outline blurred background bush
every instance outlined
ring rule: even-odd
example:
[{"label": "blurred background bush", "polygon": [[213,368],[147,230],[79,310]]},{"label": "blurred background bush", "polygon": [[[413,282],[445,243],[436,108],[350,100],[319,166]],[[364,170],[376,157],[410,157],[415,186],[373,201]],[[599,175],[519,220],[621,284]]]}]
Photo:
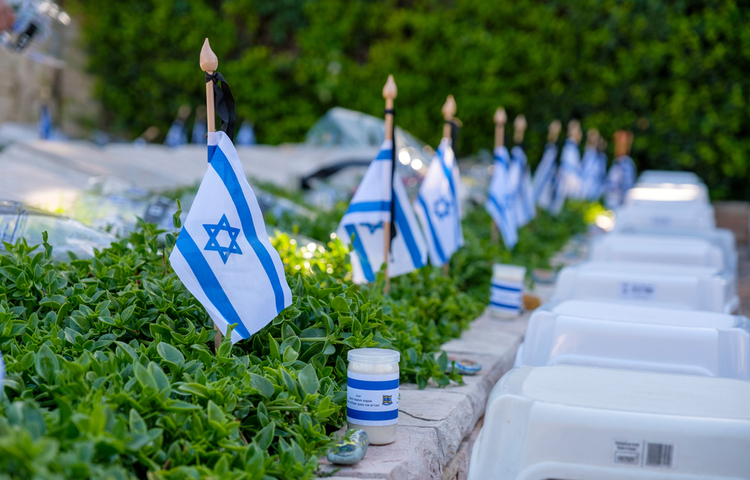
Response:
[{"label": "blurred background bush", "polygon": [[380,91],[388,73],[393,73],[398,83],[397,123],[434,146],[442,133],[440,109],[448,93],[455,95],[462,122],[461,154],[492,147],[492,113],[503,104],[511,117],[524,112],[529,122],[526,145],[532,165],[540,158],[550,120],[582,118],[584,128],[595,127],[610,139],[615,129],[634,130],[633,156],[640,168],[691,169],[711,186],[714,199],[748,198],[749,109],[750,11],[746,2],[723,1],[587,0],[570,1],[500,0],[131,0],[127,1],[70,0],[66,3],[83,23],[84,39],[109,128],[134,135],[155,124],[165,133],[180,104],[201,105],[205,89],[197,61],[202,40],[208,36],[236,96],[238,116],[254,121],[259,143],[301,142],[307,129],[332,106],[341,106],[380,116],[383,106]]}]

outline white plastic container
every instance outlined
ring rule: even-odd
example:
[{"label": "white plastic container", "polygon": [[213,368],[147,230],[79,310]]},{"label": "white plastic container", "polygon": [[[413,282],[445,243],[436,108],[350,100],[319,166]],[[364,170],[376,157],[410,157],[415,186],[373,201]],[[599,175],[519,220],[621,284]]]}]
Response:
[{"label": "white plastic container", "polygon": [[665,235],[632,234],[624,233],[613,233],[602,235],[592,240],[589,251],[589,259],[597,261],[612,261],[662,263],[671,263],[685,265],[698,265],[725,268],[730,268],[725,259],[723,250],[718,246],[705,239],[692,237],[678,237]]},{"label": "white plastic container", "polygon": [[374,445],[383,445],[391,443],[396,440],[399,405],[399,366],[400,352],[391,350],[374,348],[351,349],[348,353],[347,404],[347,420],[350,428],[362,429],[367,433],[370,443]]},{"label": "white plastic container", "polygon": [[718,246],[723,250],[726,263],[728,268],[736,274],[738,257],[736,249],[736,244],[734,235],[731,230],[721,228],[706,230],[676,229],[663,229],[651,227],[638,227],[631,225],[617,230],[613,233],[629,233],[653,235],[663,235],[673,237],[690,237],[704,239],[709,241],[713,244]]},{"label": "white plastic container", "polygon": [[589,261],[577,265],[566,267],[559,273],[556,288],[551,301],[572,300],[594,300],[640,304],[647,306],[677,309],[688,309],[726,313],[734,313],[739,307],[735,278],[731,272],[715,267],[693,266],[631,262],[611,262]]},{"label": "white plastic container", "polygon": [[708,188],[702,184],[681,184],[666,182],[637,182],[626,194],[624,202],[626,206],[651,203],[675,203],[684,204],[690,202],[705,204],[709,204]]},{"label": "white plastic container", "polygon": [[694,172],[680,171],[648,170],[644,170],[636,181],[639,183],[663,183],[686,184],[690,184],[699,185],[704,183]]},{"label": "white plastic container", "polygon": [[648,202],[624,207],[616,211],[614,231],[621,231],[628,228],[655,228],[663,230],[681,229],[696,230],[710,230],[716,227],[713,207],[709,204],[705,204],[694,202],[687,202],[683,204],[675,202],[664,202],[660,203]]},{"label": "white plastic container", "polygon": [[560,364],[588,366],[731,378],[750,380],[750,321],[745,317],[709,312],[676,310],[573,300],[546,304],[533,312],[529,320],[523,345],[517,356],[516,365],[542,366]]},{"label": "white plastic container", "polygon": [[490,308],[492,313],[497,316],[506,317],[512,317],[517,316],[521,313],[522,304],[523,290],[526,268],[521,266],[500,264],[495,264],[493,267],[493,273],[490,291]]},{"label": "white plastic container", "polygon": [[521,367],[511,370],[496,384],[488,400],[484,424],[473,447],[468,476],[469,480],[730,480],[750,479],[750,382],[740,380],[573,366],[551,366],[547,367]]}]

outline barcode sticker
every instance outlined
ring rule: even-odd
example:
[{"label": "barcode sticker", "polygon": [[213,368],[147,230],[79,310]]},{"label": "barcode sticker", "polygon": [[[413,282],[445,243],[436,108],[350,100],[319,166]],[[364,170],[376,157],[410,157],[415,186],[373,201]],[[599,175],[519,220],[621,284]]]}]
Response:
[{"label": "barcode sticker", "polygon": [[614,440],[614,452],[613,463],[621,465],[626,465],[638,467],[655,467],[672,468],[674,465],[674,458],[675,444],[655,443],[644,441]]},{"label": "barcode sticker", "polygon": [[670,444],[646,443],[645,466],[667,467],[671,467],[672,465],[674,446]]}]

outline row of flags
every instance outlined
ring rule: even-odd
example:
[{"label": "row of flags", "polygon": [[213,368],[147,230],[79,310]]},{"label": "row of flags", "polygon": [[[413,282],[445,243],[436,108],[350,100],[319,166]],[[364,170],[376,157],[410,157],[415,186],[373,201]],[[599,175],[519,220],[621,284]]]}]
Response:
[{"label": "row of flags", "polygon": [[[266,325],[293,301],[280,256],[270,243],[258,201],[246,178],[235,147],[227,132],[208,132],[208,167],[170,257],[171,265],[187,289],[202,303],[220,331],[225,334],[229,325],[236,324],[230,335],[233,342],[248,338]],[[443,138],[430,165],[415,201],[411,203],[395,166],[393,140],[385,140],[377,156],[370,164],[337,229],[338,237],[350,247],[354,283],[371,283],[386,260],[388,276],[393,277],[422,268],[428,261],[437,266],[444,265],[464,243],[459,196],[460,177],[450,138]],[[602,157],[586,153],[583,170],[577,145],[572,141],[564,145],[559,166],[555,164],[556,146],[548,144],[533,178],[525,154],[519,144],[510,152],[503,146],[496,148],[493,174],[486,207],[501,233],[507,247],[512,248],[518,240],[517,230],[534,218],[537,205],[554,211],[565,198],[602,193]],[[627,169],[619,168],[615,176],[628,177]]]}]

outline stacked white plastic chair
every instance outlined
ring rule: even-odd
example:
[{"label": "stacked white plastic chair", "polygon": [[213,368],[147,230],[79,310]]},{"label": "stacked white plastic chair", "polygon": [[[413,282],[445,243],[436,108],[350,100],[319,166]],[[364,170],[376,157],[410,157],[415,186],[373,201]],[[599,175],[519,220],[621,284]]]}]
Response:
[{"label": "stacked white plastic chair", "polygon": [[717,229],[705,185],[691,172],[644,171],[617,213],[614,231],[590,242],[588,261],[566,267],[559,273],[553,299],[530,315],[524,342],[516,355],[516,366],[496,385],[488,401],[484,425],[473,449],[468,479],[522,479],[527,480],[603,478],[612,479],[729,480],[750,478],[750,320],[738,314],[737,255],[731,231]]}]

